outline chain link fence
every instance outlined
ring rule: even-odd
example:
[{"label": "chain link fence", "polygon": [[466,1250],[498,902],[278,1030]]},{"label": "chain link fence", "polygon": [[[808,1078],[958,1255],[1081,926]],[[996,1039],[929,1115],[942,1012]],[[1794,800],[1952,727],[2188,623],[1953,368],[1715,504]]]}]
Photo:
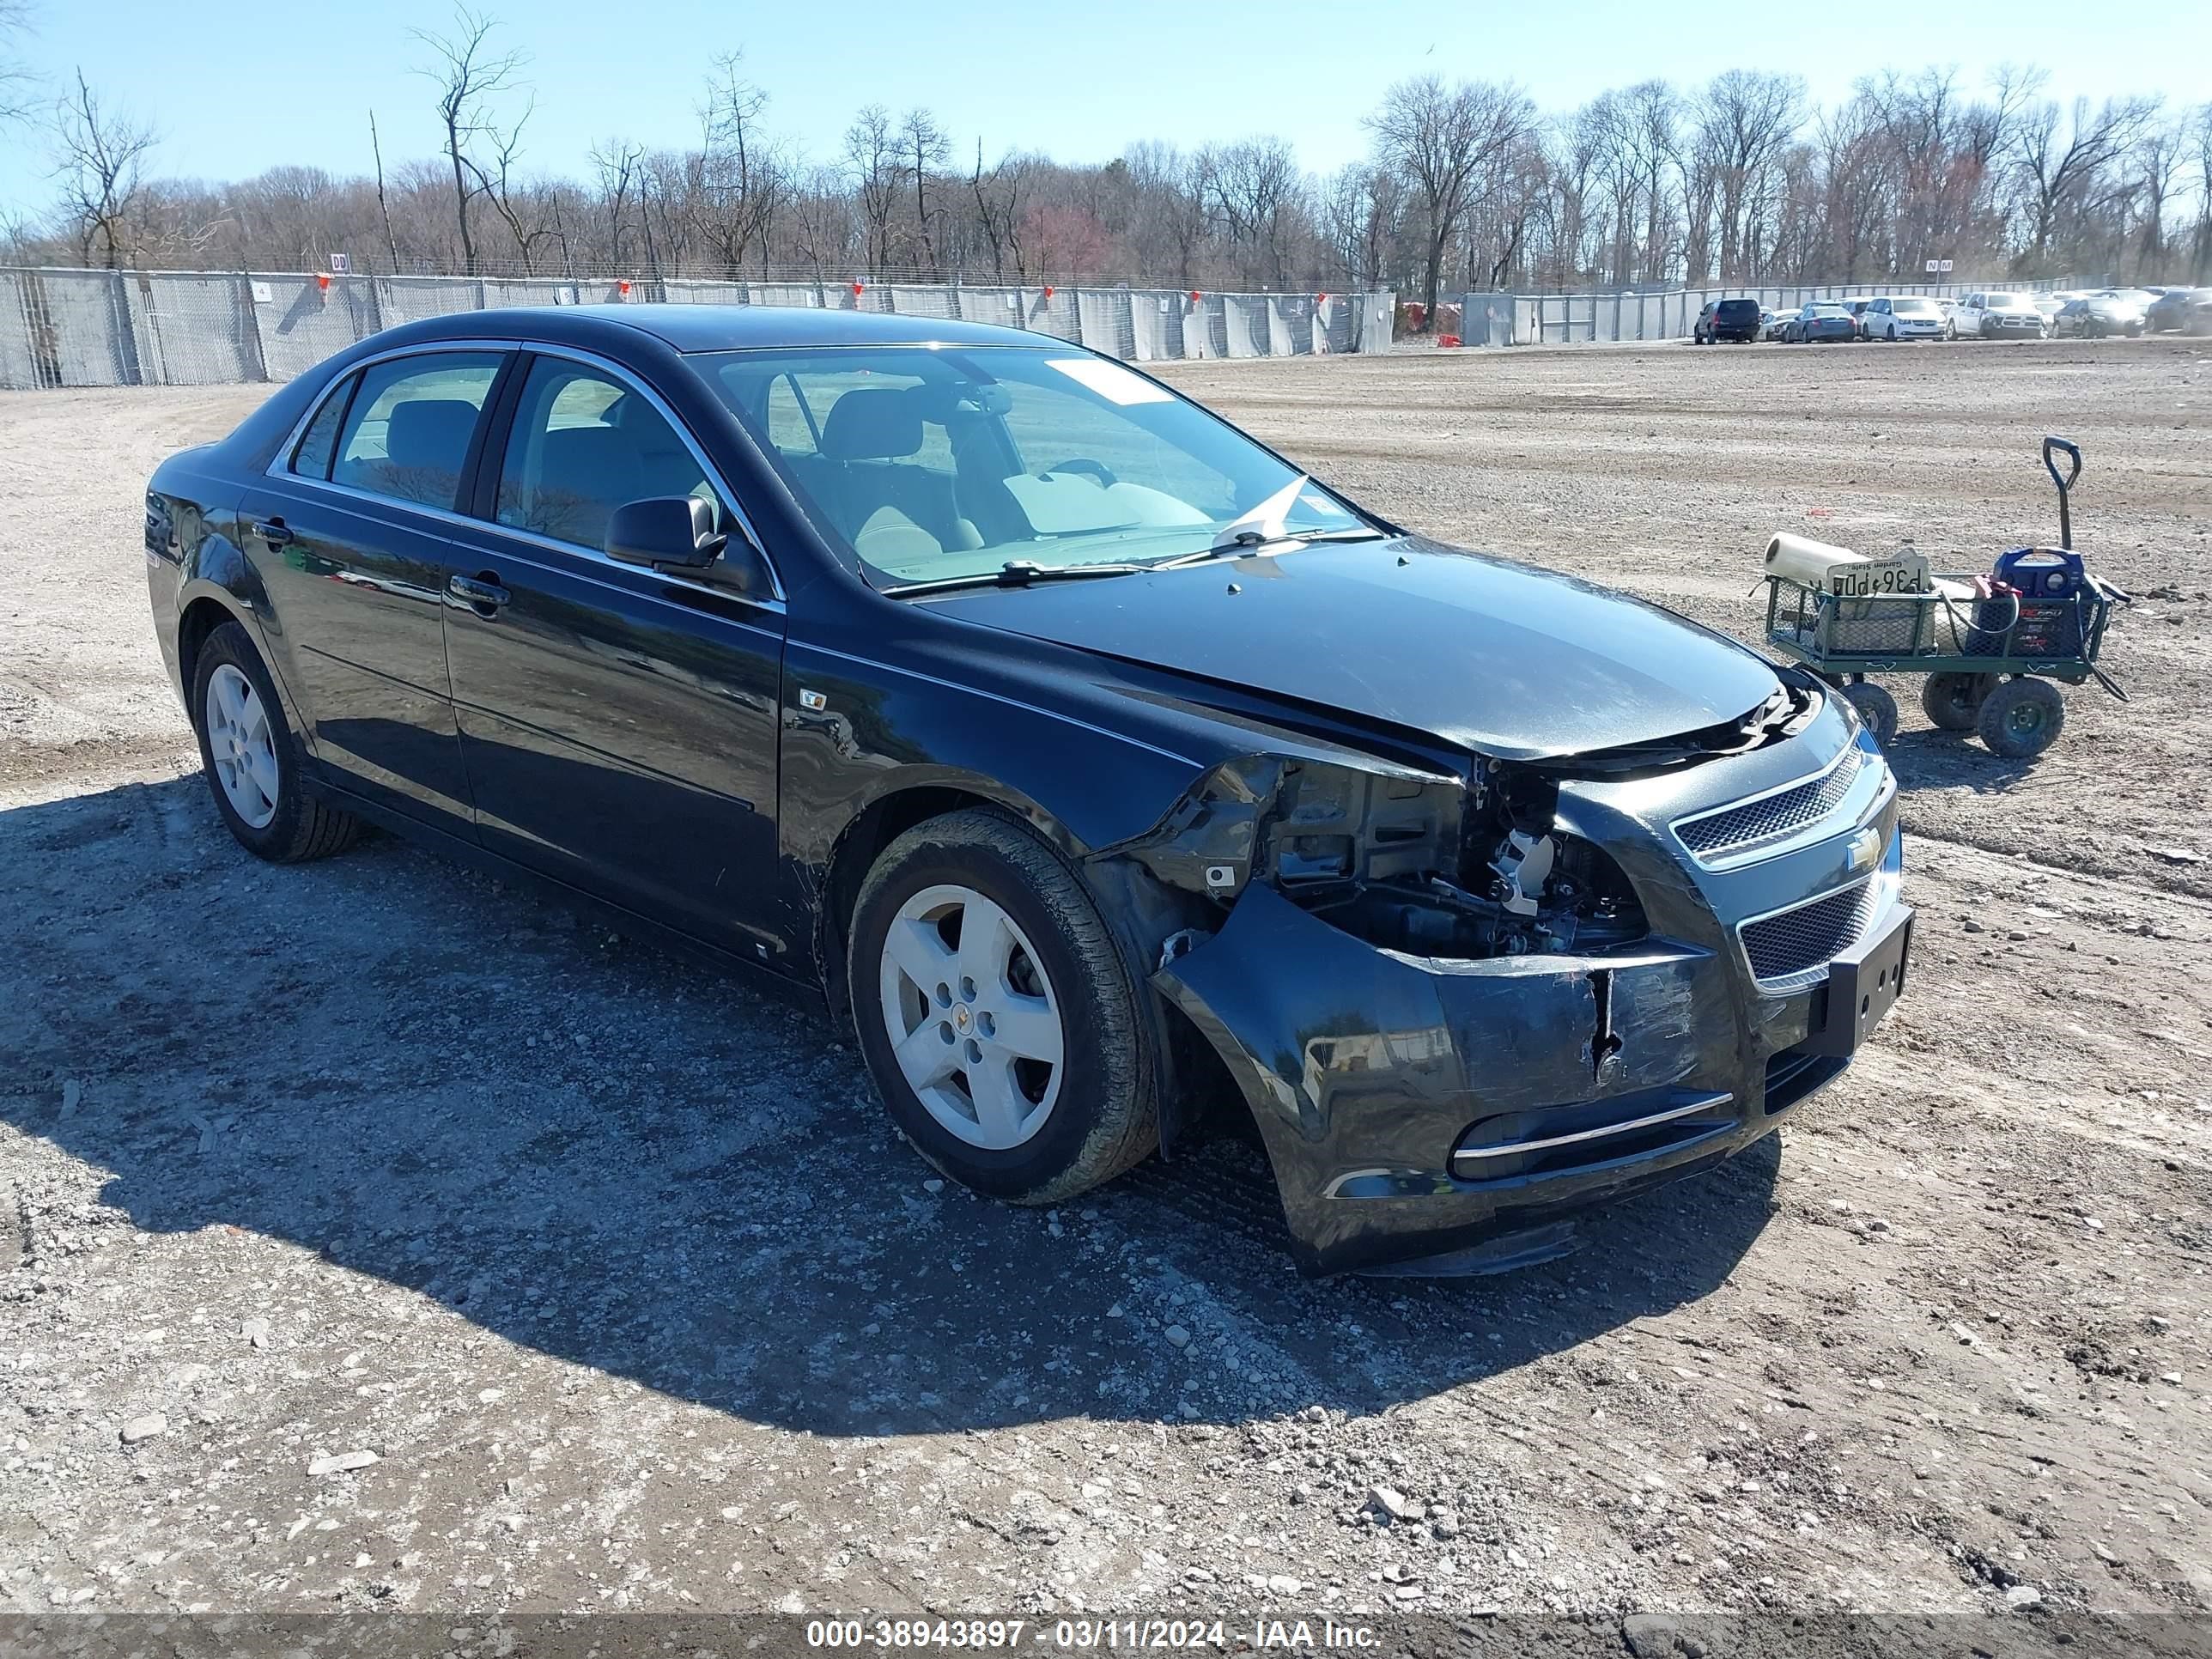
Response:
[{"label": "chain link fence", "polygon": [[832,308],[988,323],[1026,330],[1135,362],[1384,350],[1390,343],[1395,296],[1388,292],[1340,295],[1184,293],[1144,289],[898,284],[859,282],[620,281],[0,269],[0,387],[16,389],[143,385],[189,386],[286,380],[381,329],[423,318],[495,307],[655,301]]}]

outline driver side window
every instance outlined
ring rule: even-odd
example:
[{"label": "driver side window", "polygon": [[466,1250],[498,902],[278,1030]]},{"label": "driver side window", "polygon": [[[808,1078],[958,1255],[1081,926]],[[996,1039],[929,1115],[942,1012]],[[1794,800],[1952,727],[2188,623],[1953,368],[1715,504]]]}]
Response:
[{"label": "driver side window", "polygon": [[498,523],[596,551],[602,550],[613,510],[628,501],[653,497],[694,495],[714,503],[718,524],[728,516],[698,461],[668,421],[642,395],[605,372],[563,359],[541,356],[532,365],[509,432],[495,510]]}]

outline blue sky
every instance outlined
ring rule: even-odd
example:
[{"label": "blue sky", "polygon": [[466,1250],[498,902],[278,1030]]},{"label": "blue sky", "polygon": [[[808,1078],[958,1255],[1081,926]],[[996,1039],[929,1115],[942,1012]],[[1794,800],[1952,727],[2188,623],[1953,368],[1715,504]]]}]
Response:
[{"label": "blue sky", "polygon": [[[1695,8],[1639,0],[1537,0],[1415,4],[1390,0],[987,0],[986,4],[847,0],[750,8],[720,0],[486,0],[504,41],[532,54],[526,76],[538,98],[526,159],[536,168],[581,173],[593,139],[618,132],[658,146],[691,140],[701,77],[715,52],[741,46],[752,76],[772,93],[769,123],[827,161],[854,109],[866,101],[933,107],[964,154],[1022,144],[1072,160],[1101,160],[1145,137],[1189,145],[1260,131],[1291,138],[1304,166],[1326,172],[1364,149],[1360,119],[1394,79],[1419,71],[1519,81],[1547,109],[1572,106],[1601,88],[1656,75],[1690,82],[1735,63],[1799,72],[1819,97],[1842,94],[1856,76],[1891,65],[1954,64],[1973,83],[2001,57],[2045,64],[2054,95],[2154,91],[2179,103],[2212,100],[2212,4],[2154,0],[2122,9],[2115,27],[2085,27],[2082,0],[1997,0],[1994,5]],[[434,153],[438,136],[410,27],[449,27],[448,0],[34,0],[30,64],[58,82],[80,64],[94,85],[159,128],[161,173],[240,177],[283,161],[366,173],[368,109],[376,109],[388,161]],[[47,163],[36,135],[0,131],[0,206],[27,210],[48,201]],[[1741,19],[1717,31],[1700,26],[1700,16]],[[2004,46],[1993,52],[1984,42],[2001,21]]]}]

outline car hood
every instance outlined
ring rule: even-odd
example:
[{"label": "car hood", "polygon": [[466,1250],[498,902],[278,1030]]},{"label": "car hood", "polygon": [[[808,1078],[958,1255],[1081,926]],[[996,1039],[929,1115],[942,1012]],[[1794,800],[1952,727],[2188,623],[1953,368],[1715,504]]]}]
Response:
[{"label": "car hood", "polygon": [[953,592],[921,602],[967,621],[1428,734],[1455,747],[1500,759],[1548,758],[1662,740],[1743,718],[1773,696],[1779,684],[1769,663],[1732,641],[1656,606],[1578,580],[1494,557],[1412,539],[1334,544],[1087,581]]}]

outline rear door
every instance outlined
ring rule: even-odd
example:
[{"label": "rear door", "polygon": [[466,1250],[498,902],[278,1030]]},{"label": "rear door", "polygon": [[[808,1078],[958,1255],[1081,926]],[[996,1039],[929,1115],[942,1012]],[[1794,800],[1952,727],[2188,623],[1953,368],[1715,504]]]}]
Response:
[{"label": "rear door", "polygon": [[460,591],[446,608],[446,650],[479,836],[486,846],[528,866],[753,958],[778,963],[787,944],[769,918],[776,858],[777,740],[784,619],[781,599],[615,562],[602,550],[609,516],[625,501],[697,494],[714,501],[724,524],[738,523],[729,488],[671,409],[642,381],[603,359],[534,347],[503,404],[475,488]]},{"label": "rear door", "polygon": [[241,504],[241,535],[268,597],[265,631],[309,732],[315,759],[338,784],[386,808],[472,839],[474,832],[450,692],[441,611],[459,553],[450,536],[462,521],[455,508],[495,384],[513,352],[479,343],[424,348],[374,361],[338,380]]}]

